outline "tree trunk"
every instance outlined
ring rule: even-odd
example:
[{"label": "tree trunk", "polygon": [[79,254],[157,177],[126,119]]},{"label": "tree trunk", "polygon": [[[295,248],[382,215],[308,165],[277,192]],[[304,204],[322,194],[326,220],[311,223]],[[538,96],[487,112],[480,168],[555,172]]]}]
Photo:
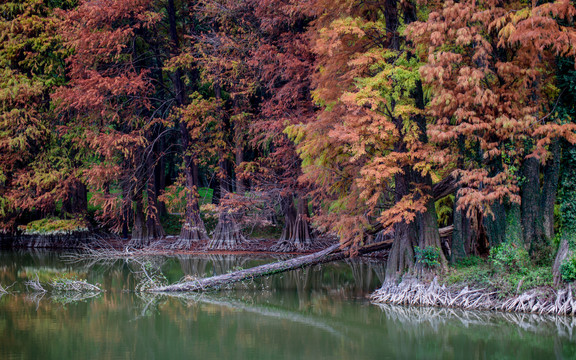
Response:
[{"label": "tree trunk", "polygon": [[568,258],[572,257],[576,248],[576,155],[576,149],[572,144],[564,143],[562,151],[562,166],[560,186],[560,195],[561,201],[560,205],[561,221],[561,241],[553,266],[553,273],[554,283],[558,285],[562,280],[560,270],[562,263]]},{"label": "tree trunk", "polygon": [[212,190],[213,190],[212,195],[212,204],[218,205],[220,204],[221,196],[221,189],[220,180],[217,174],[214,174],[212,181],[210,182]]},{"label": "tree trunk", "polygon": [[528,157],[522,165],[522,170],[523,182],[521,188],[521,219],[524,247],[531,250],[541,247],[541,234],[540,193],[540,160],[535,157]]},{"label": "tree trunk", "polygon": [[156,191],[156,183],[154,162],[150,154],[147,161],[148,178],[147,189],[147,205],[146,222],[148,237],[152,240],[160,239],[166,235],[160,222],[160,214],[159,203]]},{"label": "tree trunk", "polygon": [[554,208],[558,187],[560,171],[560,144],[558,140],[556,140],[550,145],[551,157],[544,166],[543,175],[543,181],[540,205],[542,217],[542,231],[543,239],[547,244],[551,244],[554,237]]},{"label": "tree trunk", "polygon": [[554,285],[556,286],[560,285],[562,279],[560,271],[560,268],[565,259],[573,254],[573,250],[570,249],[570,243],[574,244],[575,242],[574,237],[563,236],[558,249],[552,269]]},{"label": "tree trunk", "polygon": [[285,226],[282,234],[278,242],[273,246],[272,250],[281,252],[302,251],[310,248],[312,244],[312,240],[310,228],[308,220],[308,203],[306,198],[299,195],[297,201],[297,206],[294,205],[294,200],[292,196],[288,196],[282,200],[285,219]]},{"label": "tree trunk", "polygon": [[85,215],[87,211],[87,190],[85,184],[78,180],[79,179],[74,179],[72,183],[69,188],[68,197],[64,200],[62,204],[62,208],[63,212],[67,214],[72,216],[81,215]]},{"label": "tree trunk", "polygon": [[200,216],[200,212],[198,198],[198,175],[197,166],[193,161],[190,156],[185,156],[185,159],[192,162],[185,168],[186,176],[187,199],[184,221],[178,241],[170,246],[173,249],[190,249],[193,242],[209,240],[204,224]]},{"label": "tree trunk", "polygon": [[[184,160],[185,184],[187,192],[186,199],[186,208],[181,231],[178,241],[171,245],[171,249],[190,249],[192,242],[204,240],[209,240],[204,224],[200,216],[200,212],[198,198],[198,188],[199,184],[198,167],[196,163],[194,154],[187,154],[190,150],[191,141],[186,125],[180,121],[178,124],[184,155]],[[179,50],[179,40],[176,27],[176,14],[174,4],[174,0],[168,0],[167,7],[170,35],[172,41],[172,45],[175,53]],[[174,89],[177,106],[185,104],[185,93],[184,84],[182,80],[182,71],[177,67],[174,78]],[[193,74],[192,78],[196,78],[197,74]]]},{"label": "tree trunk", "polygon": [[212,239],[208,244],[207,249],[212,250],[237,250],[247,241],[242,234],[233,214],[224,209],[219,213],[219,220],[214,232]]},{"label": "tree trunk", "polygon": [[470,222],[464,211],[458,209],[458,196],[457,194],[454,204],[454,217],[453,215],[454,227],[451,248],[451,262],[454,263],[459,260],[463,259],[470,255],[466,248],[467,238],[470,236],[471,230]]},{"label": "tree trunk", "polygon": [[126,182],[124,182],[122,192],[123,199],[122,204],[122,239],[128,239],[130,226],[130,220],[132,217],[132,202],[129,195],[129,191],[128,186]]},{"label": "tree trunk", "polygon": [[409,224],[402,222],[394,225],[394,239],[390,253],[389,251],[386,267],[386,281],[392,281],[397,279],[408,269],[414,268],[415,260],[414,248],[417,244],[415,237],[416,237],[416,232],[414,228],[414,223]]},{"label": "tree trunk", "polygon": [[486,235],[487,235],[490,248],[494,248],[496,247],[505,241],[506,229],[506,213],[504,205],[498,202],[491,204],[492,214],[488,214],[484,216],[483,220],[486,230]]},{"label": "tree trunk", "polygon": [[134,222],[132,232],[132,236],[128,246],[135,248],[142,248],[150,244],[150,238],[148,232],[148,227],[146,226],[146,222],[145,215],[143,209],[143,203],[142,190],[137,190],[137,193],[135,197]]},{"label": "tree trunk", "polygon": [[[386,268],[386,281],[392,281],[400,277],[405,270],[414,268],[415,260],[414,248],[418,243],[416,238],[417,232],[414,223],[408,223],[402,222],[394,225],[394,241],[388,256]],[[395,201],[399,202],[404,196],[408,194],[410,180],[407,175],[411,171],[407,168],[404,168],[404,172],[395,175]],[[401,144],[397,144],[396,148],[399,149],[403,147]]]}]

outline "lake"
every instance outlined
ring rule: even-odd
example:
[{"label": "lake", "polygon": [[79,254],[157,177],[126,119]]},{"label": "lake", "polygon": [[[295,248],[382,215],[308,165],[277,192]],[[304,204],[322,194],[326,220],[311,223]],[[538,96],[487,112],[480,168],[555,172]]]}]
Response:
[{"label": "lake", "polygon": [[[1,251],[0,256],[0,283],[12,292],[0,297],[0,359],[349,359],[576,359],[576,321],[570,317],[545,317],[536,315],[462,311],[453,309],[410,308],[372,305],[367,300],[367,295],[381,284],[385,265],[376,261],[346,261],[280,274],[222,291],[205,294],[179,294],[172,296],[133,292],[143,278],[141,268],[159,269],[170,283],[187,276],[213,275],[277,260],[268,256],[237,256],[227,255],[159,257],[135,261],[75,261],[62,253],[46,251]],[[58,276],[76,277],[101,286],[106,291],[99,294],[33,293],[23,283],[37,277],[43,284]]]}]

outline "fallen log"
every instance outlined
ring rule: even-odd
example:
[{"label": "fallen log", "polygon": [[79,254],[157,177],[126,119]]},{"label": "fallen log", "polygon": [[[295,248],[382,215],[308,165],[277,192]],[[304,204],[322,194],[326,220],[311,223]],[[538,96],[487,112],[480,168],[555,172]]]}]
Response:
[{"label": "fallen log", "polygon": [[[272,263],[206,278],[189,281],[166,286],[157,287],[148,289],[149,292],[162,292],[207,291],[216,290],[224,286],[248,280],[252,280],[261,277],[324,263],[340,260],[349,256],[347,251],[340,249],[340,244],[335,244],[321,251],[315,253],[294,258],[289,260]],[[358,248],[357,254],[361,255],[390,248],[392,245],[392,239],[378,243]]]}]

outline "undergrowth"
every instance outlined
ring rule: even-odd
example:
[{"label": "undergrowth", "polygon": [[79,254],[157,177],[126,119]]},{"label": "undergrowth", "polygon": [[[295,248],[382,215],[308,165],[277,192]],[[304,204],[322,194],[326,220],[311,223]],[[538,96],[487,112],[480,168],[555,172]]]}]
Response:
[{"label": "undergrowth", "polygon": [[[468,286],[474,288],[483,288],[489,291],[496,291],[500,297],[505,297],[521,293],[533,288],[542,287],[551,287],[553,284],[552,272],[550,266],[536,266],[530,263],[518,262],[519,258],[506,253],[499,257],[492,256],[487,259],[474,256],[462,260],[450,266],[447,271],[441,274],[443,282],[449,285],[457,285]],[[511,260],[509,262],[503,261],[505,259]]]}]

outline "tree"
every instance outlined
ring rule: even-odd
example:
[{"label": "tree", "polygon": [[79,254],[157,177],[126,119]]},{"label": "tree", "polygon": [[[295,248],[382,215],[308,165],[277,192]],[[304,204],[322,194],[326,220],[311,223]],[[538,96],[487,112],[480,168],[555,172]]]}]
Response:
[{"label": "tree", "polygon": [[[570,1],[558,1],[539,5],[510,1],[452,1],[441,4],[429,3],[433,10],[426,21],[414,23],[408,31],[416,46],[423,50],[419,56],[427,61],[420,71],[424,85],[431,98],[428,111],[434,121],[429,128],[430,139],[444,152],[443,162],[446,166],[457,162],[459,166],[455,173],[459,179],[458,210],[467,212],[468,217],[477,212],[484,214],[491,247],[502,241],[516,241],[530,249],[534,256],[549,245],[556,186],[558,179],[558,161],[557,138],[564,138],[574,141],[574,125],[555,115],[553,107],[558,97],[554,72],[557,56],[574,56],[573,40],[576,34],[572,26],[561,25],[561,21],[571,19],[575,10]],[[546,231],[540,220],[545,217]],[[543,186],[539,184],[543,174]]]},{"label": "tree", "polygon": [[95,193],[90,200],[101,208],[100,220],[111,225],[113,230],[120,231],[122,224],[128,222],[127,215],[132,207],[134,217],[131,246],[141,247],[149,244],[150,240],[162,236],[163,232],[159,220],[155,188],[153,181],[153,162],[150,144],[150,129],[154,122],[149,97],[152,92],[150,73],[143,59],[149,47],[144,40],[145,32],[156,24],[161,17],[153,10],[151,0],[112,1],[86,1],[80,3],[78,7],[65,13],[60,33],[74,53],[68,59],[69,84],[58,89],[55,95],[59,110],[66,111],[64,115],[72,125],[87,127],[84,144],[94,151],[95,157],[86,167],[84,173],[89,185]]},{"label": "tree", "polygon": [[[71,204],[74,190],[81,187],[78,175],[74,170],[75,149],[66,149],[68,139],[59,134],[55,115],[50,107],[49,95],[58,86],[64,83],[64,60],[67,55],[57,34],[58,23],[55,14],[56,9],[66,9],[74,6],[74,1],[63,0],[50,2],[28,1],[6,1],[0,4],[0,68],[2,69],[0,99],[0,190],[0,230],[14,232],[19,221],[32,217],[54,215],[58,201]],[[68,215],[77,216],[86,211],[79,198],[73,201],[80,206],[64,208]]]},{"label": "tree", "polygon": [[[323,200],[324,212],[316,219],[327,228],[337,232],[343,244],[358,246],[378,223],[395,239],[388,262],[388,274],[393,277],[398,272],[414,266],[414,246],[441,248],[432,194],[432,176],[439,180],[434,166],[439,161],[430,155],[435,153],[427,138],[422,95],[418,72],[420,64],[398,31],[400,25],[414,20],[414,8],[410,3],[402,5],[395,1],[365,4],[348,1],[339,3],[323,4],[324,11],[313,31],[316,36],[315,49],[319,71],[315,76],[313,97],[324,108],[316,120],[303,127],[293,127],[288,131],[298,143],[298,149],[303,160],[304,180],[317,186],[316,194]],[[446,259],[440,254],[443,264]]]},{"label": "tree", "polygon": [[258,20],[259,45],[251,54],[251,64],[256,70],[260,87],[260,102],[257,117],[251,125],[252,145],[259,150],[260,154],[254,161],[246,162],[243,168],[250,177],[257,191],[264,191],[273,198],[284,216],[284,231],[275,247],[277,251],[303,250],[311,246],[313,238],[309,223],[308,187],[299,182],[297,178],[301,175],[300,162],[295,147],[285,132],[286,126],[299,126],[312,121],[315,115],[315,108],[311,95],[311,81],[315,66],[310,40],[306,32],[309,22],[314,18],[316,9],[308,8],[308,2],[297,2],[281,0],[249,1],[254,9],[254,15]]}]

